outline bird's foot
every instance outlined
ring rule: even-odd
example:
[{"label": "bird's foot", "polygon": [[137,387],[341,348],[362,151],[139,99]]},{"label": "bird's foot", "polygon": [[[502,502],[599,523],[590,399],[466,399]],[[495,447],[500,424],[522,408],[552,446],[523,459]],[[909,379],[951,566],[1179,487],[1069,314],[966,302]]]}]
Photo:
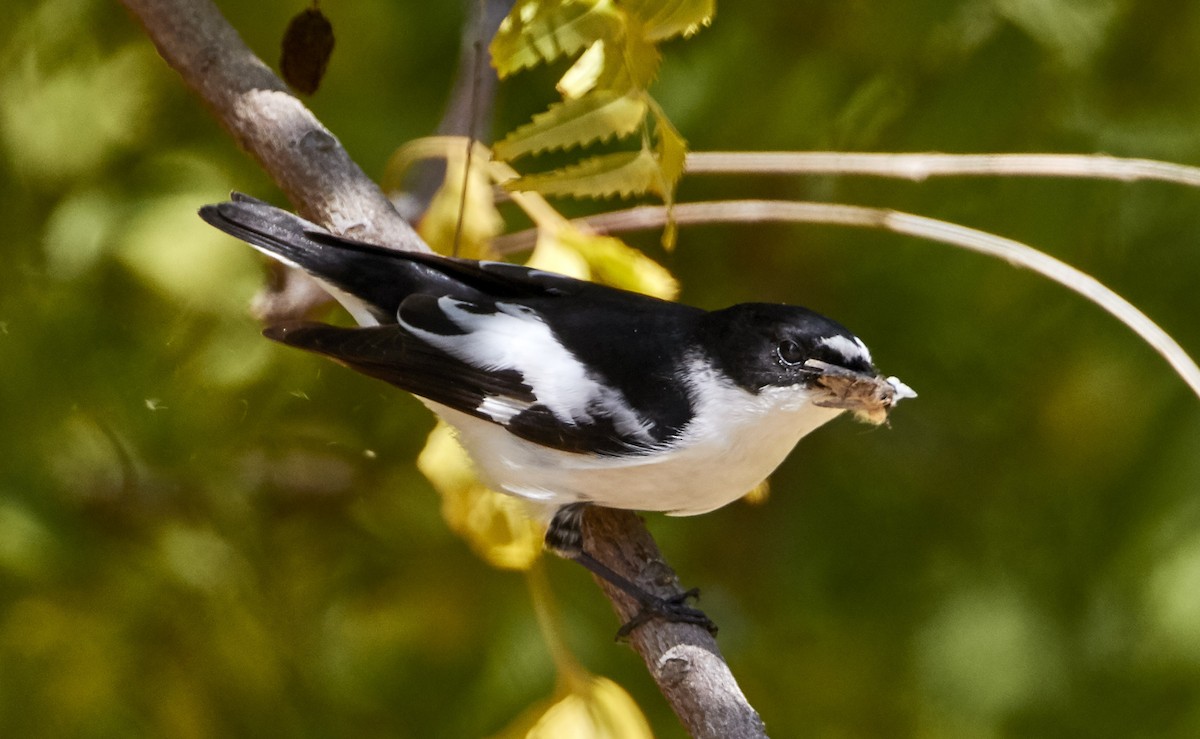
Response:
[{"label": "bird's foot", "polygon": [[667,598],[651,596],[641,600],[641,608],[635,616],[621,626],[616,635],[617,640],[626,639],[635,629],[656,617],[670,622],[691,624],[704,627],[714,637],[717,633],[718,627],[702,610],[688,605],[687,600],[699,597],[699,588],[693,588],[687,591]]}]

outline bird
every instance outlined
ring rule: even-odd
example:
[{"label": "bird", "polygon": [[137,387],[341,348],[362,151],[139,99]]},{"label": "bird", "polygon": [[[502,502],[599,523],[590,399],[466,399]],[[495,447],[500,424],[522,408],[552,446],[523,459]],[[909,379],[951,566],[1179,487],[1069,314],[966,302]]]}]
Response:
[{"label": "bird", "polygon": [[866,344],[840,324],[802,306],[748,302],[712,311],[511,263],[470,260],[388,248],[340,236],[269,203],[235,192],[229,201],[201,207],[200,218],[273,259],[309,274],[350,313],[357,328],[294,319],[265,327],[265,337],[324,356],[412,394],[452,428],[484,481],[494,489],[527,501],[532,515],[546,523],[545,545],[551,551],[579,563],[633,596],[644,610],[622,628],[621,636],[654,616],[716,628],[703,612],[685,602],[696,590],[675,598],[659,598],[601,563],[583,548],[582,517],[588,505],[686,516],[708,512],[736,500],[767,479],[803,437],[847,411],[872,425],[883,423],[896,403],[917,394],[896,377],[879,375]]}]

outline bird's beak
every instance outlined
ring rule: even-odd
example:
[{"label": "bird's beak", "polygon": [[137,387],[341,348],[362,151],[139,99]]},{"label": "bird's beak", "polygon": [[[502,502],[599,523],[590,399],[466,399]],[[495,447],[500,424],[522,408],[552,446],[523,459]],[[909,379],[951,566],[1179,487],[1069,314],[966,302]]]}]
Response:
[{"label": "bird's beak", "polygon": [[894,376],[887,377],[855,371],[810,358],[804,365],[818,374],[813,384],[823,396],[814,401],[817,406],[850,410],[860,420],[877,425],[885,422],[892,407],[902,399],[917,397],[915,391]]}]

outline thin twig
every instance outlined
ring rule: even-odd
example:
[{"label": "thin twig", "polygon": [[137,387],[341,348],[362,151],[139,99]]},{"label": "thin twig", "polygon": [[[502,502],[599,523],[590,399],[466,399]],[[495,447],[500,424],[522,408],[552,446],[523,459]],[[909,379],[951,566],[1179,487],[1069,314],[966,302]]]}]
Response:
[{"label": "thin twig", "polygon": [[978,154],[806,152],[691,152],[686,158],[686,173],[691,174],[779,174],[808,175],[819,174],[873,176],[922,181],[930,177],[951,176],[1011,176],[1104,179],[1125,182],[1153,180],[1200,187],[1200,168],[1157,160],[1122,158],[1103,155],[1059,154]]},{"label": "thin twig", "polygon": [[[349,157],[340,144],[245,45],[209,0],[122,0],[128,9],[137,17],[165,60],[178,72],[240,144],[258,160],[302,214],[338,232],[406,249],[427,249],[410,227],[396,214],[380,190]],[[761,722],[738,725],[728,719],[732,715],[757,718],[709,638],[656,620],[639,627],[630,641],[646,660],[664,695],[688,728],[700,737],[761,737]],[[673,572],[663,562],[639,518],[623,512],[595,509],[588,517],[584,546],[608,567],[636,575],[654,569],[673,578]],[[684,661],[684,656],[704,652],[709,658]],[[624,601],[613,597],[614,606],[620,613]],[[705,731],[703,727],[721,727],[721,732]]]},{"label": "thin twig", "polygon": [[[488,143],[491,139],[488,123],[492,119],[498,78],[491,64],[487,44],[511,9],[514,0],[462,0],[468,17],[462,29],[459,57],[456,74],[443,115],[436,129],[437,134],[443,136],[461,136],[469,140]],[[403,182],[403,192],[388,192],[397,202],[405,215],[415,219],[427,209],[445,177],[446,165],[443,160],[420,162]],[[464,172],[470,172],[470,160],[475,147],[468,147],[468,161]],[[398,191],[401,183],[396,181]]]},{"label": "thin twig", "polygon": [[[1136,307],[1091,276],[1051,256],[1020,242],[945,221],[892,210],[848,205],[792,201],[739,200],[675,204],[672,215],[680,226],[713,223],[795,222],[881,229],[951,245],[1002,259],[1016,266],[1028,268],[1081,295],[1099,306],[1125,324],[1165,359],[1196,395],[1200,398],[1200,367],[1174,339]],[[579,219],[579,224],[600,234],[662,227],[669,216],[664,206],[643,206]],[[530,229],[493,239],[492,245],[500,254],[531,248],[536,238],[536,230]]]}]

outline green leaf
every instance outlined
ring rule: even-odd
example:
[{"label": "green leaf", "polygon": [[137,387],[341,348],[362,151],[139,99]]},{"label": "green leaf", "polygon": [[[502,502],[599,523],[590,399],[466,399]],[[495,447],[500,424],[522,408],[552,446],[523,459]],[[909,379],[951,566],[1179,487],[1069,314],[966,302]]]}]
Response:
[{"label": "green leaf", "polygon": [[597,83],[605,71],[606,67],[611,65],[611,58],[606,44],[602,41],[596,41],[582,54],[557,83],[556,88],[565,99],[572,99],[581,97],[595,88]]},{"label": "green leaf", "polygon": [[643,90],[653,82],[661,65],[662,56],[654,44],[638,37],[626,35],[620,45],[602,41],[594,43],[559,80],[557,88],[564,98],[580,97],[592,90],[607,90],[620,91],[634,89]]},{"label": "green leaf", "polygon": [[673,250],[677,239],[677,224],[674,218],[673,208],[676,186],[684,172],[687,149],[686,142],[676,128],[672,125],[658,105],[652,101],[652,112],[655,122],[656,145],[655,149],[663,181],[662,196],[668,212],[668,219],[662,235],[662,246],[668,251]]},{"label": "green leaf", "polygon": [[649,192],[661,195],[662,175],[657,161],[650,151],[644,149],[636,152],[622,152],[603,155],[587,159],[577,164],[551,171],[526,175],[505,183],[506,189],[520,191],[535,191],[545,195],[567,195],[575,197],[628,197]]},{"label": "green leaf", "polygon": [[551,62],[563,56],[573,55],[601,39],[615,40],[621,35],[625,26],[623,14],[613,6],[612,0],[526,0],[517,4],[502,23],[489,48],[493,65],[501,78],[544,62]]},{"label": "green leaf", "polygon": [[621,93],[609,90],[599,90],[581,97],[552,105],[546,112],[534,116],[532,122],[520,127],[494,146],[493,151],[497,158],[510,161],[530,153],[581,146],[615,136],[624,137],[636,131],[646,116],[647,104],[644,95],[636,91]]},{"label": "green leaf", "polygon": [[656,151],[659,165],[664,182],[663,188],[664,196],[670,205],[674,189],[684,171],[687,148],[686,141],[665,115],[657,104],[652,104],[652,111],[655,123]]},{"label": "green leaf", "polygon": [[626,0],[621,4],[631,14],[636,17],[643,27],[642,38],[653,42],[662,41],[680,35],[690,37],[702,28],[711,24],[715,11],[715,0]]}]

